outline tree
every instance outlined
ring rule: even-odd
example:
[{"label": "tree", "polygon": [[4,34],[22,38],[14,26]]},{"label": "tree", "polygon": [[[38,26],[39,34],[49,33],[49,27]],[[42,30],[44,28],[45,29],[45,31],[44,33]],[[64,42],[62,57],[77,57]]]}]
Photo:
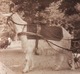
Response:
[{"label": "tree", "polygon": [[80,30],[80,0],[63,0],[61,5],[60,8],[63,12],[65,12],[66,21],[71,25],[68,26],[73,26],[73,30],[71,31],[74,31],[74,37],[76,38],[80,38],[80,34],[79,36]]},{"label": "tree", "polygon": [[[17,10],[20,10],[24,11],[26,19],[25,17],[25,20],[29,23],[31,22],[37,17],[35,16],[38,11],[40,12],[45,10],[44,9],[50,4],[50,3],[54,1],[55,0],[11,0],[15,3],[14,4],[19,6],[19,9]],[[28,19],[27,20],[27,18],[28,18]]]},{"label": "tree", "polygon": [[[22,9],[25,13],[25,17],[27,18],[25,18],[27,22],[33,24],[31,22],[35,21],[36,19],[34,18],[40,18],[36,21],[41,20],[44,24],[44,21],[46,21],[48,25],[61,24],[62,25],[67,29],[70,27],[78,29],[77,28],[79,29],[80,28],[79,25],[80,19],[79,21],[80,15],[79,17],[80,13],[80,3],[79,5],[80,1],[80,0],[12,0],[15,4],[21,6],[20,9],[21,10]],[[37,17],[35,16],[37,12],[41,15]],[[76,27],[76,25],[77,21],[78,23]]]},{"label": "tree", "polygon": [[65,19],[64,16],[65,15],[63,11],[62,13],[60,9],[59,11],[59,8],[61,4],[62,0],[60,0],[56,2],[53,2],[49,5],[50,6],[45,9],[45,15],[46,13],[45,19],[46,17],[49,22],[50,22],[50,26],[51,24],[54,25],[62,24],[64,19]]},{"label": "tree", "polygon": [[2,16],[1,14],[4,13],[9,13],[10,5],[9,7],[10,3],[10,0],[0,0],[0,48],[6,48],[9,44],[8,37],[9,39],[9,37],[13,39],[13,38],[15,35],[15,34],[8,25],[7,22],[7,17]]},{"label": "tree", "polygon": [[63,11],[65,11],[65,14],[69,16],[69,15],[78,14],[80,12],[76,11],[75,7],[77,3],[80,3],[80,0],[63,0],[61,4],[60,9]]}]

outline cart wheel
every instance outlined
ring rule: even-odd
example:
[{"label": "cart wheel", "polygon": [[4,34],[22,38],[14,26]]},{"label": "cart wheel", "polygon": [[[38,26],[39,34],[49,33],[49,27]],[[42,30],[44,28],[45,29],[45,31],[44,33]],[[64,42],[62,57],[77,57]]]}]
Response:
[{"label": "cart wheel", "polygon": [[78,60],[76,63],[77,63],[77,67],[80,68],[80,57],[79,55]]},{"label": "cart wheel", "polygon": [[[78,58],[77,55],[74,55],[74,62],[75,68],[79,68],[80,66],[80,55]],[[72,60],[69,60],[68,63],[69,67],[72,68]]]},{"label": "cart wheel", "polygon": [[68,62],[69,67],[71,68],[72,66],[72,61],[70,59]]}]

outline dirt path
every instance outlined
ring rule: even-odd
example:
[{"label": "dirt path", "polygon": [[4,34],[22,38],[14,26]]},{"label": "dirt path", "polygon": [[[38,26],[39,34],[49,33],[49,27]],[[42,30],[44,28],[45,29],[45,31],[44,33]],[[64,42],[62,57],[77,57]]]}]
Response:
[{"label": "dirt path", "polygon": [[[31,71],[28,73],[24,73],[27,74],[80,74],[80,69],[78,69],[74,71],[69,70],[69,69],[68,65],[64,65],[64,62],[62,68],[62,70],[64,66],[64,70],[56,71],[54,71],[54,67],[56,63],[54,63],[54,58],[56,57],[52,56],[40,56],[42,55],[37,56],[35,55],[34,57],[35,61],[34,59],[35,68]],[[24,66],[23,67],[24,63],[25,58],[24,60],[25,55],[22,51],[18,50],[7,50],[3,51],[0,51],[0,61],[3,63],[7,66],[17,74],[23,74],[22,71],[22,70]]]}]

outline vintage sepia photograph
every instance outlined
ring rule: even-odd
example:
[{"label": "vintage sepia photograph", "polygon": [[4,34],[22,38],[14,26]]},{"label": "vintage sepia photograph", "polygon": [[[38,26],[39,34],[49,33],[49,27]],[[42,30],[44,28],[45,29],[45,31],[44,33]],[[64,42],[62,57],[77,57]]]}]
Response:
[{"label": "vintage sepia photograph", "polygon": [[80,74],[80,0],[0,0],[0,74]]}]

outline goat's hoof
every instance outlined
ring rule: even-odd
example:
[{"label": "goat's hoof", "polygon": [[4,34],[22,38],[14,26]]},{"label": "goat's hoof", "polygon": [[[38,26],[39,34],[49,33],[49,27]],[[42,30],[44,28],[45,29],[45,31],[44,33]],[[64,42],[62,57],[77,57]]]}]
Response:
[{"label": "goat's hoof", "polygon": [[60,68],[56,68],[53,70],[58,71],[60,70]]},{"label": "goat's hoof", "polygon": [[29,69],[23,69],[23,71],[21,72],[25,73],[29,72]]},{"label": "goat's hoof", "polygon": [[75,70],[75,68],[71,68],[71,70]]}]

